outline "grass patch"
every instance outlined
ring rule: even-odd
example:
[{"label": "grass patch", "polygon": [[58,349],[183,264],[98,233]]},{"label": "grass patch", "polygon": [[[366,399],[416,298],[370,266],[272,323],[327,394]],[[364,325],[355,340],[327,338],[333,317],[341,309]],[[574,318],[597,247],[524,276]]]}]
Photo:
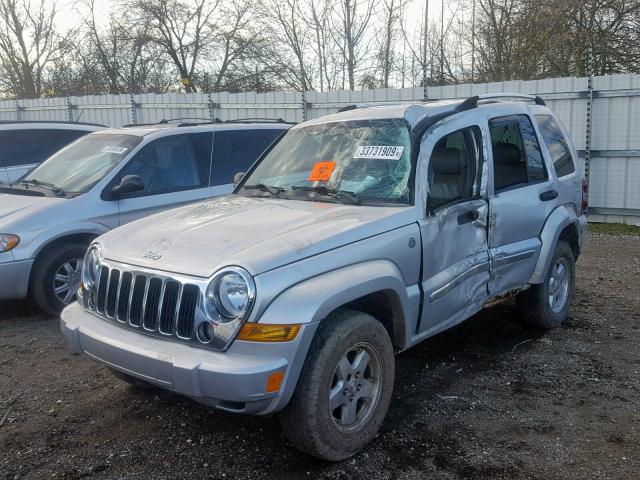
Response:
[{"label": "grass patch", "polygon": [[590,223],[588,226],[589,231],[596,233],[606,234],[616,236],[623,236],[627,235],[636,236],[640,236],[640,227],[638,226],[616,223]]}]

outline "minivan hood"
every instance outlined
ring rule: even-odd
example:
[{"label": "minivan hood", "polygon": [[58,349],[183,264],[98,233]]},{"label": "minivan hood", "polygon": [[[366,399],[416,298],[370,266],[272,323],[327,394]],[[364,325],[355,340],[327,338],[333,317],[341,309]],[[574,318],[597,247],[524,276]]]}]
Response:
[{"label": "minivan hood", "polygon": [[68,201],[68,199],[59,197],[32,196],[5,194],[0,194],[0,229],[1,233],[18,233],[16,232],[3,231],[8,227],[30,215],[34,214],[62,202]]},{"label": "minivan hood", "polygon": [[254,275],[369,237],[404,226],[415,221],[414,207],[373,207],[302,201],[270,199],[229,195],[156,215],[114,230],[101,237],[99,241],[103,247],[105,258],[127,264],[207,278],[222,267],[232,265],[242,266]]}]

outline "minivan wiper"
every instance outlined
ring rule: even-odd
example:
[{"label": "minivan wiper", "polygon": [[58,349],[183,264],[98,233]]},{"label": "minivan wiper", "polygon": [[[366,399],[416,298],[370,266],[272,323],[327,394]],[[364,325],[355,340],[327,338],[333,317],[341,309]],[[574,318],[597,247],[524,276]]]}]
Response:
[{"label": "minivan wiper", "polygon": [[347,191],[330,188],[323,186],[296,186],[295,185],[291,186],[291,191],[303,191],[316,193],[321,195],[330,197],[334,198],[338,200],[346,200],[350,203],[359,205],[361,203],[358,195],[354,192]]},{"label": "minivan wiper", "polygon": [[242,188],[245,189],[255,189],[259,190],[263,192],[269,193],[274,196],[278,196],[286,190],[281,187],[269,186],[262,183],[260,183],[253,185],[243,185]]},{"label": "minivan wiper", "polygon": [[54,184],[48,182],[44,182],[36,179],[28,179],[20,181],[21,184],[26,185],[32,185],[47,188],[51,190],[57,195],[64,195],[65,193],[63,189],[54,185]]}]

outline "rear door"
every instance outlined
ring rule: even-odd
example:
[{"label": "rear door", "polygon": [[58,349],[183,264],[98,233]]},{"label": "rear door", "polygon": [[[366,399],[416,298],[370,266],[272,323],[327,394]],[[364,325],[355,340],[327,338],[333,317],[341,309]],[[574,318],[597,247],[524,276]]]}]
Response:
[{"label": "rear door", "polygon": [[540,234],[548,216],[557,206],[558,192],[554,187],[543,158],[538,139],[530,116],[523,114],[490,119],[489,126],[492,148],[492,163],[493,193],[490,199],[489,243],[491,259],[491,279],[489,287],[492,296],[498,296],[528,283],[535,267],[541,247]]},{"label": "rear door", "polygon": [[211,164],[212,132],[201,132],[167,136],[152,141],[140,149],[112,180],[107,189],[119,184],[122,178],[127,175],[139,175],[144,186],[144,190],[126,195],[118,201],[120,225],[130,222],[167,209],[204,199],[210,197],[209,180]]},{"label": "rear door", "polygon": [[428,192],[426,217],[420,222],[423,249],[422,282],[424,300],[418,333],[431,334],[460,322],[480,309],[488,298],[489,262],[487,232],[488,203],[486,197],[486,186],[483,192],[484,142],[481,128],[465,118],[459,118],[427,133],[421,147],[421,158],[424,151],[430,152],[427,173]]},{"label": "rear door", "polygon": [[284,129],[246,129],[244,130],[219,130],[214,133],[214,143],[213,162],[211,176],[211,183],[214,195],[221,195],[231,193],[233,189],[233,178],[237,172],[246,172],[271,143],[284,133]]}]

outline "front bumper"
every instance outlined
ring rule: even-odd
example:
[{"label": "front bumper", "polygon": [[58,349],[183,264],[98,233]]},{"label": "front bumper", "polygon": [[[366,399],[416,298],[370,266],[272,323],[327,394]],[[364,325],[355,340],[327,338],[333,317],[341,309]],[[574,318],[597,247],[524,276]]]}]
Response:
[{"label": "front bumper", "polygon": [[[235,341],[226,352],[214,351],[174,341],[160,339],[125,329],[101,319],[88,312],[77,302],[63,310],[61,317],[61,329],[69,347],[73,352],[86,354],[93,359],[107,366],[158,386],[189,397],[201,403],[225,410],[244,413],[265,414],[274,412],[284,407],[289,400],[296,383],[310,343],[316,328],[315,324],[304,325],[295,341],[271,344]],[[271,373],[285,371],[285,377],[279,391],[275,393],[266,393],[267,379]]]},{"label": "front bumper", "polygon": [[25,260],[23,261],[12,261],[4,263],[0,263],[0,300],[6,300],[21,299],[26,297],[28,292],[29,281],[33,260]]}]

